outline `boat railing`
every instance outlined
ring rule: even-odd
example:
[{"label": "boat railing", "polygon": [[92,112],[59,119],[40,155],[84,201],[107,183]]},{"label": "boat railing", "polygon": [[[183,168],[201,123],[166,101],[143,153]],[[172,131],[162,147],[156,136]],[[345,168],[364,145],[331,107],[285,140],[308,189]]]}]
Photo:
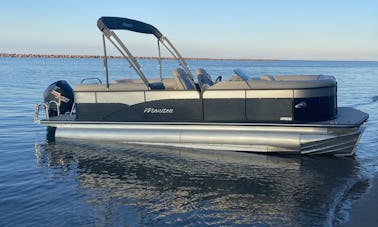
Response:
[{"label": "boat railing", "polygon": [[55,105],[56,105],[57,112],[57,116],[61,115],[60,114],[60,100],[59,98],[59,102],[58,102],[54,100],[49,101],[47,107],[48,105],[48,115],[51,115],[49,114],[50,112],[50,106]]},{"label": "boat railing", "polygon": [[[34,118],[34,122],[38,123],[39,121],[40,123],[39,117],[41,108],[42,109],[44,109],[45,113],[45,119],[48,120],[50,119],[50,108],[55,105],[56,107],[57,115],[58,117],[61,113],[60,112],[60,102],[59,102],[52,100],[50,102],[46,103],[41,103],[36,105],[35,109]],[[70,114],[71,116],[74,110],[75,105],[74,104],[71,110]]]},{"label": "boat railing", "polygon": [[40,110],[42,107],[45,111],[45,118],[48,119],[49,119],[48,109],[48,105],[45,103],[40,103],[35,106],[34,117],[34,121],[35,123],[39,123],[40,122],[39,118]]},{"label": "boat railing", "polygon": [[82,79],[80,84],[84,84],[84,82],[94,80],[96,80],[100,83],[98,84],[102,84],[102,80],[96,77],[90,77],[92,78],[88,78]]},{"label": "boat railing", "polygon": [[74,102],[70,111],[70,114],[68,115],[73,115],[73,113],[74,113],[76,108],[76,104]]}]

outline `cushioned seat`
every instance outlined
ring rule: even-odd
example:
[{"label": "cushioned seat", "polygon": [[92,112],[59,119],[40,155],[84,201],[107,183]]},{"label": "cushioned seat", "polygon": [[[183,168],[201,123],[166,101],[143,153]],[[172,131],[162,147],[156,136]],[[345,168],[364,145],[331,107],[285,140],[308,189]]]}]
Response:
[{"label": "cushioned seat", "polygon": [[214,84],[211,77],[204,69],[200,68],[199,67],[196,71],[197,78],[199,85],[202,91],[207,89]]},{"label": "cushioned seat", "polygon": [[336,87],[336,82],[335,78],[331,76],[321,75],[309,75],[287,76],[268,76],[267,75],[257,78],[252,78],[247,81],[241,80],[234,80],[221,82],[213,85],[208,89],[217,90],[232,90],[243,89],[247,90],[250,89],[255,90],[262,89],[266,90],[271,89],[304,89],[308,88],[331,87]]},{"label": "cushioned seat", "polygon": [[175,82],[176,90],[195,90],[195,85],[193,81],[182,68],[178,68],[174,70],[173,70],[172,74]]},{"label": "cushioned seat", "polygon": [[109,84],[109,89],[107,89],[107,85],[105,84],[83,84],[77,85],[74,87],[74,91],[121,91],[145,90],[149,90],[149,88],[143,83],[119,83],[117,84]]},{"label": "cushioned seat", "polygon": [[232,81],[247,81],[249,79],[248,75],[246,75],[243,71],[239,69],[235,69],[234,72],[235,73],[231,78]]},{"label": "cushioned seat", "polygon": [[265,75],[259,80],[251,80],[247,81],[251,89],[304,89],[308,88],[327,87],[331,87],[336,86],[336,82],[335,78],[331,76],[321,75],[299,75],[277,76],[269,76]]}]

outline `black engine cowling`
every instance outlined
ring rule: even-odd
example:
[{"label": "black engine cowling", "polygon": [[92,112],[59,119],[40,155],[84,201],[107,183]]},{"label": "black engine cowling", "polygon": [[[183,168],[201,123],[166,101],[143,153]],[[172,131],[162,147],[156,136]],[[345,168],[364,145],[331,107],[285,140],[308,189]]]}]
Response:
[{"label": "black engine cowling", "polygon": [[69,84],[65,80],[61,80],[55,82],[48,87],[45,91],[43,95],[44,97],[44,102],[48,104],[49,103],[49,116],[54,116],[58,115],[57,106],[58,105],[49,102],[53,101],[54,101],[59,104],[60,108],[60,114],[63,114],[67,112],[71,111],[72,107],[74,103],[74,94],[73,90]]}]

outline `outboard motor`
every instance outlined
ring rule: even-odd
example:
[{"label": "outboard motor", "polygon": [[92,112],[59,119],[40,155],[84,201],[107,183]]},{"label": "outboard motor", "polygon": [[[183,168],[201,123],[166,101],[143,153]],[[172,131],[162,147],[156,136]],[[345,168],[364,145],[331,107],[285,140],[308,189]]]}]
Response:
[{"label": "outboard motor", "polygon": [[[44,92],[43,97],[44,95],[44,101],[49,107],[49,115],[50,117],[59,115],[58,114],[58,107],[59,105],[60,114],[63,114],[67,112],[71,111],[72,108],[74,103],[74,94],[73,90],[69,84],[64,80],[60,80],[55,82],[48,87]],[[57,103],[52,103],[55,102]]]}]

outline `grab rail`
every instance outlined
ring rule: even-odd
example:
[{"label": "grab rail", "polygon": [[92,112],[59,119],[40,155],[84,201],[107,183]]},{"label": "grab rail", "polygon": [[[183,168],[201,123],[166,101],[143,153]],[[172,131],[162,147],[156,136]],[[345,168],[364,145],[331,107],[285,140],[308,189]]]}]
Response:
[{"label": "grab rail", "polygon": [[34,118],[34,122],[37,123],[39,122],[39,112],[42,107],[43,107],[45,111],[45,115],[46,119],[49,119],[48,109],[48,105],[45,103],[39,103],[41,104],[37,104],[35,107]]},{"label": "grab rail", "polygon": [[56,105],[57,111],[57,116],[61,115],[60,114],[60,101],[59,103],[53,100],[51,100],[48,104],[48,110],[49,110],[51,105],[54,104]]},{"label": "grab rail", "polygon": [[[39,113],[41,108],[44,108],[45,112],[45,117],[48,121],[50,118],[50,109],[52,105],[56,105],[57,112],[57,116],[61,115],[60,114],[60,102],[57,102],[53,100],[49,101],[51,102],[45,103],[41,103],[36,105],[35,109],[34,118],[34,122],[36,123],[40,122],[39,117]],[[71,110],[71,115],[73,111],[73,107]]]},{"label": "grab rail", "polygon": [[73,115],[73,114],[76,109],[76,105],[74,102],[70,111],[70,114],[68,115]]},{"label": "grab rail", "polygon": [[91,77],[93,78],[86,78],[81,80],[81,84],[82,84],[86,81],[91,80],[96,80],[100,83],[98,84],[102,84],[102,83],[101,79],[100,79],[96,77]]}]

